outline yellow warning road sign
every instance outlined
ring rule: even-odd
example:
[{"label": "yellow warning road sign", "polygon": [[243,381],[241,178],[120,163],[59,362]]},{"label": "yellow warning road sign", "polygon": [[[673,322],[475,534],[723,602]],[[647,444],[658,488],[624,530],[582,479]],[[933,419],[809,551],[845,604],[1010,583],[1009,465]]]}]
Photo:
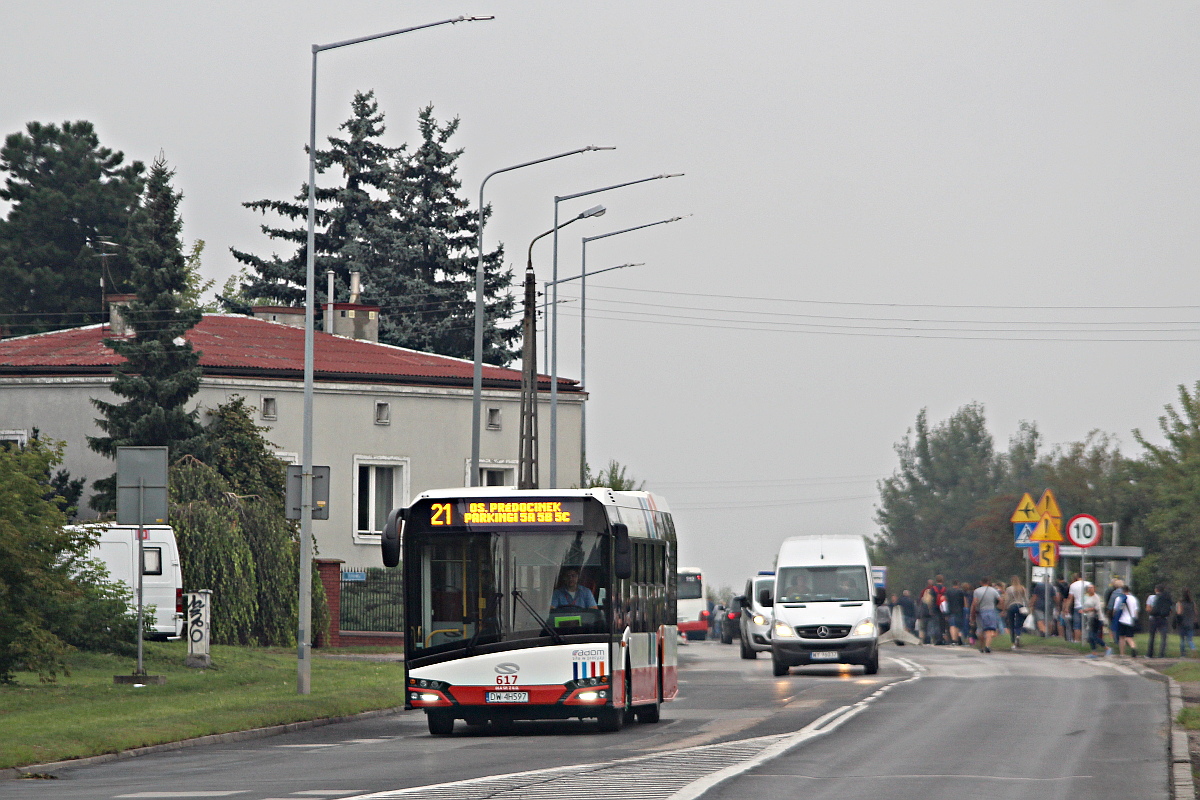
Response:
[{"label": "yellow warning road sign", "polygon": [[1011,522],[1015,524],[1024,523],[1032,523],[1036,524],[1040,518],[1037,508],[1032,499],[1029,493],[1025,493],[1023,496],[1011,518]]},{"label": "yellow warning road sign", "polygon": [[1042,541],[1039,546],[1038,562],[1040,566],[1047,567],[1053,567],[1057,566],[1058,552],[1058,546],[1056,542]]},{"label": "yellow warning road sign", "polygon": [[1033,532],[1029,537],[1030,541],[1042,543],[1057,543],[1063,541],[1059,523],[1052,517],[1048,514],[1043,514]]},{"label": "yellow warning road sign", "polygon": [[1049,515],[1055,520],[1057,527],[1061,528],[1062,520],[1062,513],[1059,507],[1056,499],[1053,493],[1050,489],[1046,489],[1043,493],[1036,507],[1036,509],[1039,519],[1044,515]]}]

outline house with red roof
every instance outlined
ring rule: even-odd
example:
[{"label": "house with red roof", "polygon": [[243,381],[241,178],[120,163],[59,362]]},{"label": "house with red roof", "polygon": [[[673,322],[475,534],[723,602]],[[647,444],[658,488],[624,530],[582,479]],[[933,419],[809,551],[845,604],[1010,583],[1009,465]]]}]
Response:
[{"label": "house with red roof", "polygon": [[[388,511],[427,489],[469,485],[473,362],[377,343],[377,308],[338,303],[333,314],[334,332],[315,333],[314,464],[331,466],[330,519],[312,522],[321,557],[342,559],[348,568],[379,565],[378,539]],[[65,468],[90,482],[115,472],[115,463],[87,448],[86,437],[100,434],[91,398],[119,401],[110,389],[113,367],[123,359],[103,344],[103,339],[124,334],[117,305],[109,323],[0,340],[0,440],[26,442],[36,427],[43,437],[67,441]],[[200,354],[201,388],[191,403],[203,413],[237,395],[244,397],[282,459],[299,464],[303,415],[303,313],[301,309],[256,307],[254,317],[207,313],[186,337]],[[519,444],[521,371],[484,365],[480,482],[485,485],[515,485]],[[575,381],[559,379],[559,468],[564,475],[578,475],[581,408],[586,396]],[[548,421],[549,377],[542,377],[539,416]],[[549,437],[541,436],[539,458],[545,480]]]}]

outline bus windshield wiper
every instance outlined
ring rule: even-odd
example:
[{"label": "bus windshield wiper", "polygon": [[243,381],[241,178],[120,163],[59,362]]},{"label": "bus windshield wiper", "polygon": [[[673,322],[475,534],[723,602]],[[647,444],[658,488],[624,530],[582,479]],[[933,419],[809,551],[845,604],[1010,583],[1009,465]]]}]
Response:
[{"label": "bus windshield wiper", "polygon": [[562,637],[525,599],[519,589],[512,589],[512,596],[519,601],[549,634],[556,644],[564,644],[565,640]]},{"label": "bus windshield wiper", "polygon": [[[474,649],[478,642],[484,627],[484,622],[495,621],[487,615],[495,601],[500,599],[503,595],[500,593],[491,593],[487,597],[483,613],[477,621],[474,633],[466,643],[464,647],[465,653],[469,656],[474,654]],[[498,633],[500,630],[500,625],[495,625]]]}]

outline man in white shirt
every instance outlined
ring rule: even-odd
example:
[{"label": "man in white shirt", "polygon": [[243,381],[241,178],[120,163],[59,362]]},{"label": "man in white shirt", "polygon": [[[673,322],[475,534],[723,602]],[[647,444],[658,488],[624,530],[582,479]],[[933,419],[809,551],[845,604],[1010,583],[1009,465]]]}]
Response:
[{"label": "man in white shirt", "polygon": [[1113,618],[1118,621],[1119,645],[1119,652],[1122,657],[1125,653],[1125,648],[1128,643],[1133,658],[1137,657],[1135,640],[1136,622],[1139,606],[1137,598],[1129,588],[1115,592],[1112,599],[1112,608]]},{"label": "man in white shirt", "polygon": [[1083,629],[1083,619],[1081,610],[1086,596],[1086,589],[1094,584],[1082,579],[1080,573],[1073,573],[1073,581],[1068,588],[1068,592],[1073,601],[1072,606],[1073,611],[1072,616],[1073,630],[1077,632],[1076,641],[1082,639]]}]

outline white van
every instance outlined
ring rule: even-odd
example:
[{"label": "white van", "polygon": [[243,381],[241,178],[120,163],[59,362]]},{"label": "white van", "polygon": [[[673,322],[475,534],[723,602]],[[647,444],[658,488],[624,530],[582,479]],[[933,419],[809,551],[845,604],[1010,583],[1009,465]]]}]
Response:
[{"label": "white van", "polygon": [[872,596],[872,572],[865,540],[859,535],[816,534],[789,538],[781,545],[777,561],[774,591],[760,592],[760,603],[773,609],[774,621],[771,638],[773,671],[776,676],[785,675],[792,666],[829,663],[862,664],[867,674],[875,674],[879,668],[878,631],[875,621],[875,605],[883,601],[882,593]]},{"label": "white van", "polygon": [[[155,607],[154,617],[148,625],[148,638],[164,640],[181,636],[184,617],[180,560],[175,534],[171,526],[159,525],[144,526],[142,577],[143,581],[143,605]],[[88,528],[99,528],[99,541],[89,555],[105,564],[111,579],[125,583],[131,589],[131,610],[136,611],[136,580],[135,573],[138,548],[138,526],[106,524],[102,527],[94,525]]]}]

